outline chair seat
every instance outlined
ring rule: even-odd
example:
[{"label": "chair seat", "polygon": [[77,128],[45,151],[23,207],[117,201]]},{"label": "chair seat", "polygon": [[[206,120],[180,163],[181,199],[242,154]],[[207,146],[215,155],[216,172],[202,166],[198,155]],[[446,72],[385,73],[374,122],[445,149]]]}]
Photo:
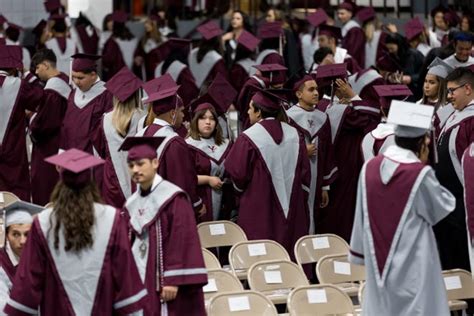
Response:
[{"label": "chair seat", "polygon": [[249,270],[245,269],[236,269],[235,272],[236,277],[240,280],[246,280],[247,278],[247,271]]},{"label": "chair seat", "polygon": [[269,291],[262,291],[261,293],[265,295],[268,298],[275,304],[286,304],[288,296],[291,291],[291,289],[279,289],[281,290]]},{"label": "chair seat", "polygon": [[450,300],[448,303],[451,311],[455,311],[467,309],[468,305],[465,301],[459,300]]}]

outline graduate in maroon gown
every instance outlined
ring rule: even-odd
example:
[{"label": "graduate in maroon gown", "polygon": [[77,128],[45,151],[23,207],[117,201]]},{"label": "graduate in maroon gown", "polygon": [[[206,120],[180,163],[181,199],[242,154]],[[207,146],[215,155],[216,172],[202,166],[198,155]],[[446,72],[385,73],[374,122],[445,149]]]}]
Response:
[{"label": "graduate in maroon gown", "polygon": [[[324,98],[327,98],[329,105],[325,111],[329,116],[331,127],[331,134],[335,152],[335,159],[338,170],[338,177],[331,186],[329,193],[330,202],[328,206],[320,212],[316,222],[321,223],[316,228],[316,233],[334,233],[348,241],[351,233],[354,215],[358,175],[363,163],[360,147],[364,135],[374,129],[380,121],[380,114],[379,105],[366,102],[358,97],[343,78],[347,77],[347,71],[344,64],[334,64],[336,65],[319,66],[316,77],[317,81],[321,79],[326,91]],[[333,85],[334,95],[330,93]]]},{"label": "graduate in maroon gown", "polygon": [[300,237],[308,234],[309,226],[308,196],[311,176],[306,147],[303,139],[295,128],[280,120],[284,115],[280,98],[266,91],[259,91],[253,96],[248,112],[252,126],[243,132],[237,139],[225,161],[224,165],[232,180],[236,191],[240,194],[237,224],[242,227],[249,239],[269,239],[277,241],[291,254],[295,243]]},{"label": "graduate in maroon gown", "polygon": [[222,130],[218,122],[218,115],[213,105],[209,103],[201,103],[193,110],[194,115],[191,121],[189,135],[186,139],[186,141],[191,151],[195,164],[198,181],[197,191],[206,206],[206,214],[199,219],[202,221],[209,221],[221,219],[223,214],[222,210],[225,179],[225,174],[224,163],[227,155],[231,147],[229,140],[223,137]]},{"label": "graduate in maroon gown", "polygon": [[136,190],[127,171],[127,162],[125,153],[118,150],[126,137],[133,136],[137,133],[139,120],[146,114],[141,108],[140,91],[143,82],[138,78],[127,68],[124,67],[105,84],[105,88],[113,94],[113,110],[105,114],[102,119],[101,126],[97,131],[94,140],[94,146],[101,157],[105,159],[103,179],[101,191],[104,202],[115,207],[120,208],[123,206],[126,200]]},{"label": "graduate in maroon gown", "polygon": [[260,27],[258,34],[258,36],[261,40],[260,45],[260,52],[257,57],[255,63],[256,65],[269,64],[279,64],[285,67],[285,61],[283,55],[283,42],[284,35],[281,22],[267,22]]},{"label": "graduate in maroon gown", "polygon": [[60,15],[56,14],[51,16],[49,19],[53,21],[52,30],[53,37],[45,42],[45,47],[51,49],[55,53],[57,61],[57,65],[56,66],[58,70],[69,75],[70,71],[70,57],[74,54],[78,52],[77,46],[73,40],[67,37],[67,27],[65,19],[67,17],[64,15]]},{"label": "graduate in maroon gown", "polygon": [[356,60],[359,65],[365,65],[365,46],[366,40],[364,32],[360,26],[353,18],[357,12],[357,7],[355,3],[350,0],[347,0],[340,4],[338,8],[337,13],[338,18],[343,25],[341,30],[342,36],[342,41],[341,46],[346,49],[351,56]]},{"label": "graduate in maroon gown", "polygon": [[41,315],[98,315],[129,314],[143,309],[147,292],[143,285],[132,254],[128,237],[126,222],[117,209],[100,203],[100,195],[96,186],[93,182],[91,168],[104,162],[101,160],[75,148],[48,158],[47,161],[59,167],[61,178],[52,196],[53,206],[43,211],[35,218],[15,276],[10,298],[4,311],[9,315],[37,314],[38,307]]},{"label": "graduate in maroon gown", "polygon": [[252,66],[256,63],[253,59],[253,56],[258,45],[260,40],[251,34],[251,33],[244,30],[241,34],[237,40],[237,46],[235,52],[235,57],[232,65],[230,71],[230,78],[232,78],[232,84],[237,91],[241,91],[242,88],[247,80],[254,72]]},{"label": "graduate in maroon gown", "polygon": [[157,155],[157,148],[166,139],[163,137],[129,137],[124,142],[120,150],[128,150],[128,158],[129,170],[133,180],[139,188],[127,201],[125,207],[125,216],[129,218],[129,223],[132,233],[132,252],[140,272],[140,276],[148,291],[148,299],[143,315],[163,315],[178,316],[185,315],[202,316],[206,315],[202,288],[207,282],[207,271],[204,264],[193,208],[186,193],[174,184],[163,179],[156,171],[161,163]]},{"label": "graduate in maroon gown", "polygon": [[132,70],[134,62],[134,54],[138,45],[138,39],[134,37],[125,24],[129,15],[121,11],[115,11],[111,17],[113,21],[113,29],[112,34],[105,43],[102,52],[102,59],[103,75],[105,82],[109,79],[125,66]]},{"label": "graduate in maroon gown", "polygon": [[8,300],[13,283],[17,267],[33,221],[33,215],[43,210],[42,207],[22,201],[18,201],[9,205],[5,208],[6,218],[2,228],[4,233],[0,236],[0,309],[2,312]]},{"label": "graduate in maroon gown", "polygon": [[375,103],[379,103],[379,97],[373,87],[376,85],[382,85],[387,84],[380,73],[376,70],[372,68],[367,68],[369,69],[364,69],[348,77],[348,82],[351,86],[354,92],[362,99],[369,102]]},{"label": "graduate in maroon gown", "polygon": [[361,24],[365,35],[365,63],[358,65],[364,68],[369,68],[375,66],[378,59],[382,57],[384,53],[387,53],[387,49],[385,46],[385,38],[388,35],[379,28],[375,10],[371,7],[360,8],[357,13],[357,17]]},{"label": "graduate in maroon gown", "polygon": [[94,55],[98,53],[99,45],[99,36],[98,32],[94,26],[86,16],[80,11],[79,16],[76,20],[74,26],[70,27],[71,36],[76,42],[80,53],[92,54]]},{"label": "graduate in maroon gown", "polygon": [[470,260],[471,272],[474,265],[474,259],[473,238],[470,236],[474,236],[474,178],[471,176],[473,172],[474,164],[474,142],[464,151],[462,158],[463,181],[464,193],[464,201],[466,209],[466,223],[468,235],[468,243]]},{"label": "graduate in maroon gown", "polygon": [[18,70],[23,68],[21,53],[21,47],[17,46],[1,46],[0,50],[0,159],[0,191],[8,191],[13,193],[23,200],[30,201],[30,192],[31,194],[29,167],[27,156],[25,129],[25,110],[35,111],[41,100],[42,96],[42,90],[38,88],[33,88],[27,81],[23,80],[18,77]]},{"label": "graduate in maroon gown", "polygon": [[67,108],[68,99],[71,89],[68,76],[60,71],[56,68],[56,57],[53,51],[49,49],[42,49],[33,56],[33,63],[36,70],[36,74],[45,84],[42,101],[38,106],[36,113],[31,117],[29,125],[30,136],[33,144],[31,159],[31,169],[32,199],[34,203],[41,205],[46,205],[50,200],[50,196],[58,180],[58,175],[54,166],[43,161],[44,159],[57,153],[60,145],[60,132],[62,124]]},{"label": "graduate in maroon gown", "polygon": [[203,37],[198,47],[194,48],[190,53],[188,57],[188,64],[192,74],[196,81],[196,85],[199,89],[207,82],[211,82],[218,73],[221,73],[224,77],[228,78],[228,72],[223,58],[221,55],[222,49],[221,36],[223,31],[214,21],[210,21],[200,26],[196,29]]},{"label": "graduate in maroon gown", "polygon": [[180,97],[176,93],[179,87],[169,76],[164,77],[168,82],[162,82],[163,89],[159,89],[158,92],[151,93],[143,102],[152,108],[155,118],[152,124],[138,131],[137,136],[154,136],[167,137],[158,148],[158,157],[160,161],[160,165],[158,169],[158,174],[166,180],[178,186],[190,196],[194,208],[199,216],[205,214],[206,209],[196,192],[197,182],[197,176],[193,161],[187,145],[183,138],[178,135],[174,130],[180,128],[182,124],[184,116],[184,105]]},{"label": "graduate in maroon gown", "polygon": [[160,46],[164,48],[165,53],[161,62],[157,64],[156,68],[154,70],[154,77],[157,78],[163,76],[161,75],[169,74],[180,87],[178,93],[182,98],[185,105],[189,105],[199,94],[199,90],[196,84],[196,82],[187,64],[187,58],[190,50],[191,42],[190,40],[175,38],[171,38]]},{"label": "graduate in maroon gown", "polygon": [[332,146],[331,129],[329,118],[327,114],[315,108],[319,96],[316,82],[313,77],[306,74],[294,82],[293,87],[298,103],[288,109],[286,112],[289,118],[289,123],[297,129],[305,140],[307,152],[309,159],[311,170],[311,182],[308,203],[310,218],[309,234],[314,234],[315,228],[318,224],[314,221],[316,213],[327,206],[329,202],[329,196],[330,184],[337,178],[337,169],[334,158],[334,150]]},{"label": "graduate in maroon gown", "polygon": [[466,234],[466,213],[463,196],[461,159],[464,152],[474,140],[474,73],[466,68],[457,68],[446,77],[448,95],[456,111],[449,117],[441,132],[437,141],[438,162],[435,166],[436,175],[442,185],[446,187],[456,198],[456,208],[449,216],[435,226],[434,230],[440,252],[442,268],[447,269],[461,268],[469,270],[470,267]]},{"label": "graduate in maroon gown", "polygon": [[286,67],[279,64],[267,64],[263,65],[256,65],[257,72],[255,74],[248,78],[239,94],[235,106],[240,115],[239,119],[242,124],[242,129],[245,129],[251,125],[248,118],[248,110],[250,102],[254,94],[258,91],[264,89],[277,88],[281,88],[286,81]]}]

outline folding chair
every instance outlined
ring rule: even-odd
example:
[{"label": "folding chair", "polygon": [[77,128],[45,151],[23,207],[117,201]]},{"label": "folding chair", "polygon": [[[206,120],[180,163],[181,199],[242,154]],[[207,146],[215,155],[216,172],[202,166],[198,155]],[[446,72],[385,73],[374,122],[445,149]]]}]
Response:
[{"label": "folding chair", "polygon": [[245,280],[247,277],[247,272],[251,265],[257,262],[271,260],[284,260],[291,261],[290,257],[285,248],[276,242],[271,240],[254,240],[250,241],[245,241],[237,243],[230,249],[229,256],[229,262],[232,272],[241,280]]},{"label": "folding chair", "polygon": [[466,309],[468,306],[464,299],[470,299],[474,298],[474,284],[471,273],[465,270],[459,269],[454,269],[442,272],[446,290],[447,290],[448,302],[451,311],[457,311]]},{"label": "folding chair", "polygon": [[323,256],[336,254],[349,253],[349,246],[343,238],[333,234],[321,234],[319,235],[309,235],[301,237],[296,243],[294,247],[294,253],[297,263],[302,267],[303,264],[315,263],[320,260]]},{"label": "folding chair", "polygon": [[200,223],[197,227],[202,248],[210,248],[226,246],[231,246],[241,241],[246,241],[247,238],[243,230],[236,224],[232,222],[228,221],[214,221],[210,222],[206,222]]},{"label": "folding chair", "polygon": [[340,254],[338,255],[328,255],[321,258],[316,265],[316,274],[321,284],[333,284],[337,286],[350,296],[358,296],[359,284],[354,282],[365,281],[365,267],[363,266],[352,264],[348,262],[347,254]]},{"label": "folding chair", "polygon": [[315,285],[298,287],[293,290],[288,297],[287,306],[290,316],[313,316],[338,314],[355,314],[355,312],[350,297],[339,288],[333,285],[325,284],[327,285]]},{"label": "folding chair", "polygon": [[244,291],[243,287],[239,280],[231,273],[227,271],[220,269],[213,270],[208,270],[208,283],[203,289],[206,304],[209,303],[210,299],[215,296],[219,293],[225,292],[229,292]]},{"label": "folding chair", "polygon": [[222,268],[220,263],[216,256],[210,251],[204,248],[202,248],[202,251],[205,264],[207,270],[216,269],[220,269]]},{"label": "folding chair", "polygon": [[243,291],[239,292],[235,292],[219,293],[210,300],[207,310],[208,312],[208,316],[232,316],[236,315],[241,316],[277,316],[278,314],[276,308],[270,300],[262,294],[254,291]]},{"label": "folding chair", "polygon": [[9,205],[15,202],[20,200],[16,195],[10,192],[2,191],[0,191],[0,209]]},{"label": "folding chair", "polygon": [[309,285],[308,281],[304,273],[298,265],[290,261],[282,260],[273,260],[269,261],[264,261],[253,264],[248,271],[248,280],[250,289],[256,291],[260,292],[265,295],[275,304],[285,304],[287,301],[288,295],[293,288]]}]

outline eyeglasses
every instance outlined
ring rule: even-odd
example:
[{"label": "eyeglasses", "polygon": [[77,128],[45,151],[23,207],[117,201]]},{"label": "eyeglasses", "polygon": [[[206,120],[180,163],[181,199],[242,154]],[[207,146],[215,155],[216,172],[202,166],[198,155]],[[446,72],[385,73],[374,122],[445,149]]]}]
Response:
[{"label": "eyeglasses", "polygon": [[453,94],[454,92],[455,91],[460,88],[465,86],[466,84],[465,82],[464,84],[457,86],[459,87],[452,88],[448,88],[447,91],[448,94]]}]

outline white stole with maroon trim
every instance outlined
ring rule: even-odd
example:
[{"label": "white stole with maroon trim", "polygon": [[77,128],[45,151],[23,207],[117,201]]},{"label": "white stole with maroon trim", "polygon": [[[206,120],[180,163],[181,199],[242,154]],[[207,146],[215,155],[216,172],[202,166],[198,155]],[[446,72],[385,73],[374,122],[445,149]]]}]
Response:
[{"label": "white stole with maroon trim", "polygon": [[67,82],[58,77],[51,77],[47,82],[44,88],[44,90],[52,90],[56,92],[60,95],[67,100],[71,91],[71,88]]},{"label": "white stole with maroon trim", "polygon": [[[13,109],[15,106],[20,89],[21,85],[21,79],[14,77],[6,76],[2,86],[0,88],[0,100],[2,100],[2,103],[0,103],[0,145],[2,144],[8,127]],[[1,72],[0,75],[4,75]]]},{"label": "white stole with maroon trim", "polygon": [[222,60],[222,56],[214,50],[209,51],[204,57],[200,64],[197,60],[197,56],[199,48],[194,48],[190,53],[188,57],[188,63],[191,71],[196,81],[196,87],[200,88],[213,68],[218,61]]}]

